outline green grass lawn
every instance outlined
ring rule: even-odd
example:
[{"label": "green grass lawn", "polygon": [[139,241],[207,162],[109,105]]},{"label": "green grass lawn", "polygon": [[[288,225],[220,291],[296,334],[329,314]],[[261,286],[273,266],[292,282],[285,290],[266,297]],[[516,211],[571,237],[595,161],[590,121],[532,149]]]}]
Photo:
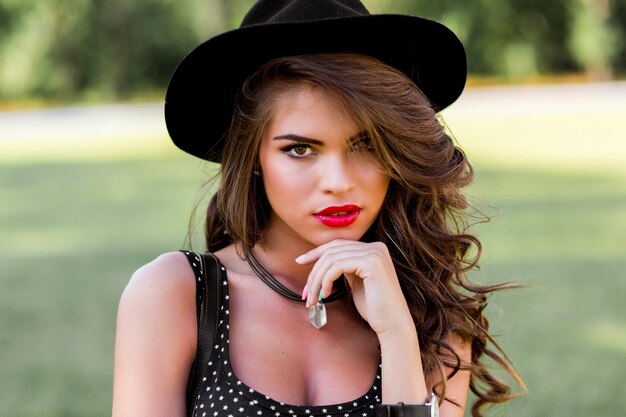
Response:
[{"label": "green grass lawn", "polygon": [[[474,272],[474,279],[485,282],[517,280],[530,288],[494,295],[489,311],[493,329],[528,384],[529,395],[511,404],[494,410],[493,414],[520,417],[575,417],[624,415],[626,400],[622,383],[626,374],[626,196],[626,164],[615,163],[621,158],[626,162],[626,143],[610,138],[603,142],[597,128],[624,133],[626,127],[617,113],[591,117],[556,116],[544,121],[544,130],[526,116],[481,120],[449,117],[448,122],[476,166],[477,182],[470,190],[476,206],[493,216],[493,221],[476,228],[486,245],[480,271]],[[143,157],[75,159],[64,163],[44,158],[0,162],[0,416],[110,416],[111,387],[115,316],[118,298],[134,269],[161,253],[183,247],[189,218],[207,169],[191,158],[173,151]],[[532,146],[516,148],[518,139],[526,137]],[[597,149],[606,145],[607,155]],[[565,129],[567,135],[553,135]]]}]

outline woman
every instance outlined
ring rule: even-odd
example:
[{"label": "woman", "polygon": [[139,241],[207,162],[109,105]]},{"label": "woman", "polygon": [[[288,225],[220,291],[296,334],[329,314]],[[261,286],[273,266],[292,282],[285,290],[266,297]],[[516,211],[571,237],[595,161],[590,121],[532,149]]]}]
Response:
[{"label": "woman", "polygon": [[[471,166],[440,125],[435,113],[459,97],[465,81],[465,55],[456,37],[441,24],[410,16],[371,16],[358,1],[259,1],[248,14],[241,28],[207,41],[183,60],[171,80],[166,101],[166,118],[171,137],[180,148],[196,156],[221,163],[221,184],[209,205],[206,223],[207,248],[219,261],[224,273],[217,336],[197,387],[193,404],[186,405],[187,382],[200,339],[196,315],[197,254],[176,252],[163,255],[135,272],[120,302],[116,346],[113,416],[196,416],[311,415],[356,416],[391,415],[424,416],[439,415],[447,417],[463,415],[470,386],[478,398],[472,408],[473,416],[482,416],[482,406],[511,399],[510,389],[487,369],[480,358],[486,353],[521,383],[502,352],[486,347],[492,341],[484,314],[487,293],[500,288],[471,284],[464,275],[477,263],[481,244],[463,226],[463,212],[468,206],[460,189],[472,180]],[[472,246],[478,255],[468,259]]]}]

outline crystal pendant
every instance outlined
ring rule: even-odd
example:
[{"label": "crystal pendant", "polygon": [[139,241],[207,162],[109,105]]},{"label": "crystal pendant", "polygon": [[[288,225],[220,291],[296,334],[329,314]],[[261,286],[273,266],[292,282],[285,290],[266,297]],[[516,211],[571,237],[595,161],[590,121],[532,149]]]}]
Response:
[{"label": "crystal pendant", "polygon": [[325,305],[322,301],[318,301],[317,303],[308,307],[308,314],[309,321],[317,330],[324,326],[327,322],[327,317]]}]

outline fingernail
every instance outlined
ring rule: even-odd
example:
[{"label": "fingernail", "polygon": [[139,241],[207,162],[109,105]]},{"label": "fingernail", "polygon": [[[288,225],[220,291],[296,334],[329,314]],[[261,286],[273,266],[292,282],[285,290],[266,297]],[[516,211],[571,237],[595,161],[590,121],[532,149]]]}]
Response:
[{"label": "fingernail", "polygon": [[308,284],[306,284],[303,290],[302,294],[302,298],[301,298],[303,301],[307,299],[308,295]]},{"label": "fingernail", "polygon": [[302,263],[305,258],[305,257],[304,253],[303,255],[298,256],[295,260],[296,263]]},{"label": "fingernail", "polygon": [[323,290],[321,289],[319,295],[318,300],[320,303],[323,299]]}]

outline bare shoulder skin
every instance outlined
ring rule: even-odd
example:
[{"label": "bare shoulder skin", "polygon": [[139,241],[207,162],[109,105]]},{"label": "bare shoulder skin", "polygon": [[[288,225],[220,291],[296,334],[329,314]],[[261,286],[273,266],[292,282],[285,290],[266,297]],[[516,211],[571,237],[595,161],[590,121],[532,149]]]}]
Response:
[{"label": "bare shoulder skin", "polygon": [[195,354],[197,338],[195,303],[195,283],[192,271],[183,253],[166,253],[135,272],[124,291],[119,304],[115,349],[113,401],[113,417],[137,416],[172,417],[185,416],[185,393],[190,367]]}]

